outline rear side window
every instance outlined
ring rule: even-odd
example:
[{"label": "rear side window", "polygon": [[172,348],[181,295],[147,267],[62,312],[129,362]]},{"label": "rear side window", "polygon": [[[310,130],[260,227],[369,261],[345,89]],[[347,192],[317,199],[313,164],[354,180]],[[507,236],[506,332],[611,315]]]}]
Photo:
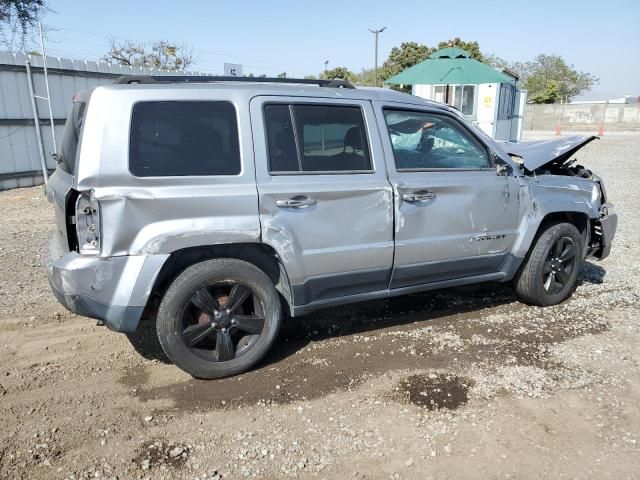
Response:
[{"label": "rear side window", "polygon": [[236,175],[240,173],[241,167],[236,112],[234,106],[228,102],[158,101],[160,102],[141,102],[134,105],[132,119],[129,159],[129,166],[132,174],[139,177],[158,176],[187,176]]},{"label": "rear side window", "polygon": [[58,155],[59,157],[59,168],[68,173],[74,174],[75,169],[77,152],[80,141],[80,134],[85,114],[86,106],[86,102],[74,102],[72,108],[71,112],[67,118],[65,125],[62,141]]},{"label": "rear side window", "polygon": [[362,111],[359,107],[332,105],[293,105],[271,104],[265,106],[265,115],[270,171],[274,173],[284,173],[307,172],[312,173],[371,172],[371,163],[367,137]]},{"label": "rear side window", "polygon": [[267,129],[267,139],[270,171],[275,172],[291,172],[301,170],[295,138],[289,105],[272,104],[274,105],[266,105],[264,110]]}]

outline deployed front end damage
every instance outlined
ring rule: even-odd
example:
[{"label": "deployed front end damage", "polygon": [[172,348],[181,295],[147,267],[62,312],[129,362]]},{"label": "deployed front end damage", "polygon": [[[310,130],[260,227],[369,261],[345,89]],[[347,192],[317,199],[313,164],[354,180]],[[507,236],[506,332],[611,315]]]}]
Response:
[{"label": "deployed front end damage", "polygon": [[589,256],[601,260],[605,258],[610,254],[612,242],[617,228],[618,216],[613,210],[613,203],[607,202],[600,206],[600,215],[598,219],[592,222],[591,238]]},{"label": "deployed front end damage", "polygon": [[[521,165],[525,175],[534,179],[536,186],[543,187],[547,193],[564,191],[568,189],[577,191],[590,189],[592,194],[589,200],[590,207],[586,212],[590,219],[588,234],[587,257],[601,260],[609,255],[612,241],[616,231],[618,218],[612,203],[608,202],[602,179],[584,166],[577,164],[574,154],[583,147],[599,137],[593,136],[580,136],[576,135],[554,139],[522,142],[518,143],[500,142],[500,146],[508,156]],[[558,176],[563,177],[578,177],[570,184],[564,181],[551,179]],[[538,192],[536,202],[545,202],[540,196],[546,194]]]},{"label": "deployed front end damage", "polygon": [[535,172],[539,170],[545,170],[554,174],[560,174],[573,163],[572,156],[580,149],[599,137],[593,136],[569,136],[556,139],[510,143],[506,142],[501,144],[506,153],[524,166],[524,168],[530,172]]}]

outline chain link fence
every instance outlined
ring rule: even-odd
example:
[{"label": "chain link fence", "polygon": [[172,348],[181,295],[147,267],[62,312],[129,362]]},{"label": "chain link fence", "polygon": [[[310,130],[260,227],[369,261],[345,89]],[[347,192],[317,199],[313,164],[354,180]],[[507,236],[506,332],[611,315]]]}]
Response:
[{"label": "chain link fence", "polygon": [[579,104],[526,104],[524,119],[524,131],[531,130],[554,130],[558,128],[564,130],[598,132],[602,126],[603,130],[620,131],[640,131],[640,103],[619,104],[601,103],[583,103]]}]

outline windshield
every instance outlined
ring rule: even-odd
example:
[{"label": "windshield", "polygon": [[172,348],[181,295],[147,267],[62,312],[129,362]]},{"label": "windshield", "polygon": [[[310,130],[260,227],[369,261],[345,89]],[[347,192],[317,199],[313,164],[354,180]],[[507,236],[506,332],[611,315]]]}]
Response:
[{"label": "windshield", "polygon": [[71,112],[67,118],[65,125],[62,141],[58,155],[59,168],[68,173],[74,175],[76,160],[78,146],[80,142],[81,129],[84,118],[86,107],[86,102],[74,102]]}]

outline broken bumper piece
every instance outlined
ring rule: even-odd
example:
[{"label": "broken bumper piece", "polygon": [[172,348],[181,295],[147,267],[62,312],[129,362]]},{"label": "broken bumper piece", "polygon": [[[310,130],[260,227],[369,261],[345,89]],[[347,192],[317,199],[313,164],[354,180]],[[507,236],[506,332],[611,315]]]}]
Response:
[{"label": "broken bumper piece", "polygon": [[73,313],[104,321],[110,329],[121,332],[132,332],[136,329],[156,278],[168,255],[154,255],[124,256],[105,258],[84,256],[77,253],[65,251],[59,236],[55,235],[48,240],[45,250],[45,263],[47,274],[52,291],[59,302]]},{"label": "broken bumper piece", "polygon": [[613,204],[607,202],[600,207],[600,216],[596,225],[596,229],[600,236],[600,245],[594,252],[593,256],[601,260],[605,258],[610,254],[612,242],[617,229],[618,217],[614,210]]}]

